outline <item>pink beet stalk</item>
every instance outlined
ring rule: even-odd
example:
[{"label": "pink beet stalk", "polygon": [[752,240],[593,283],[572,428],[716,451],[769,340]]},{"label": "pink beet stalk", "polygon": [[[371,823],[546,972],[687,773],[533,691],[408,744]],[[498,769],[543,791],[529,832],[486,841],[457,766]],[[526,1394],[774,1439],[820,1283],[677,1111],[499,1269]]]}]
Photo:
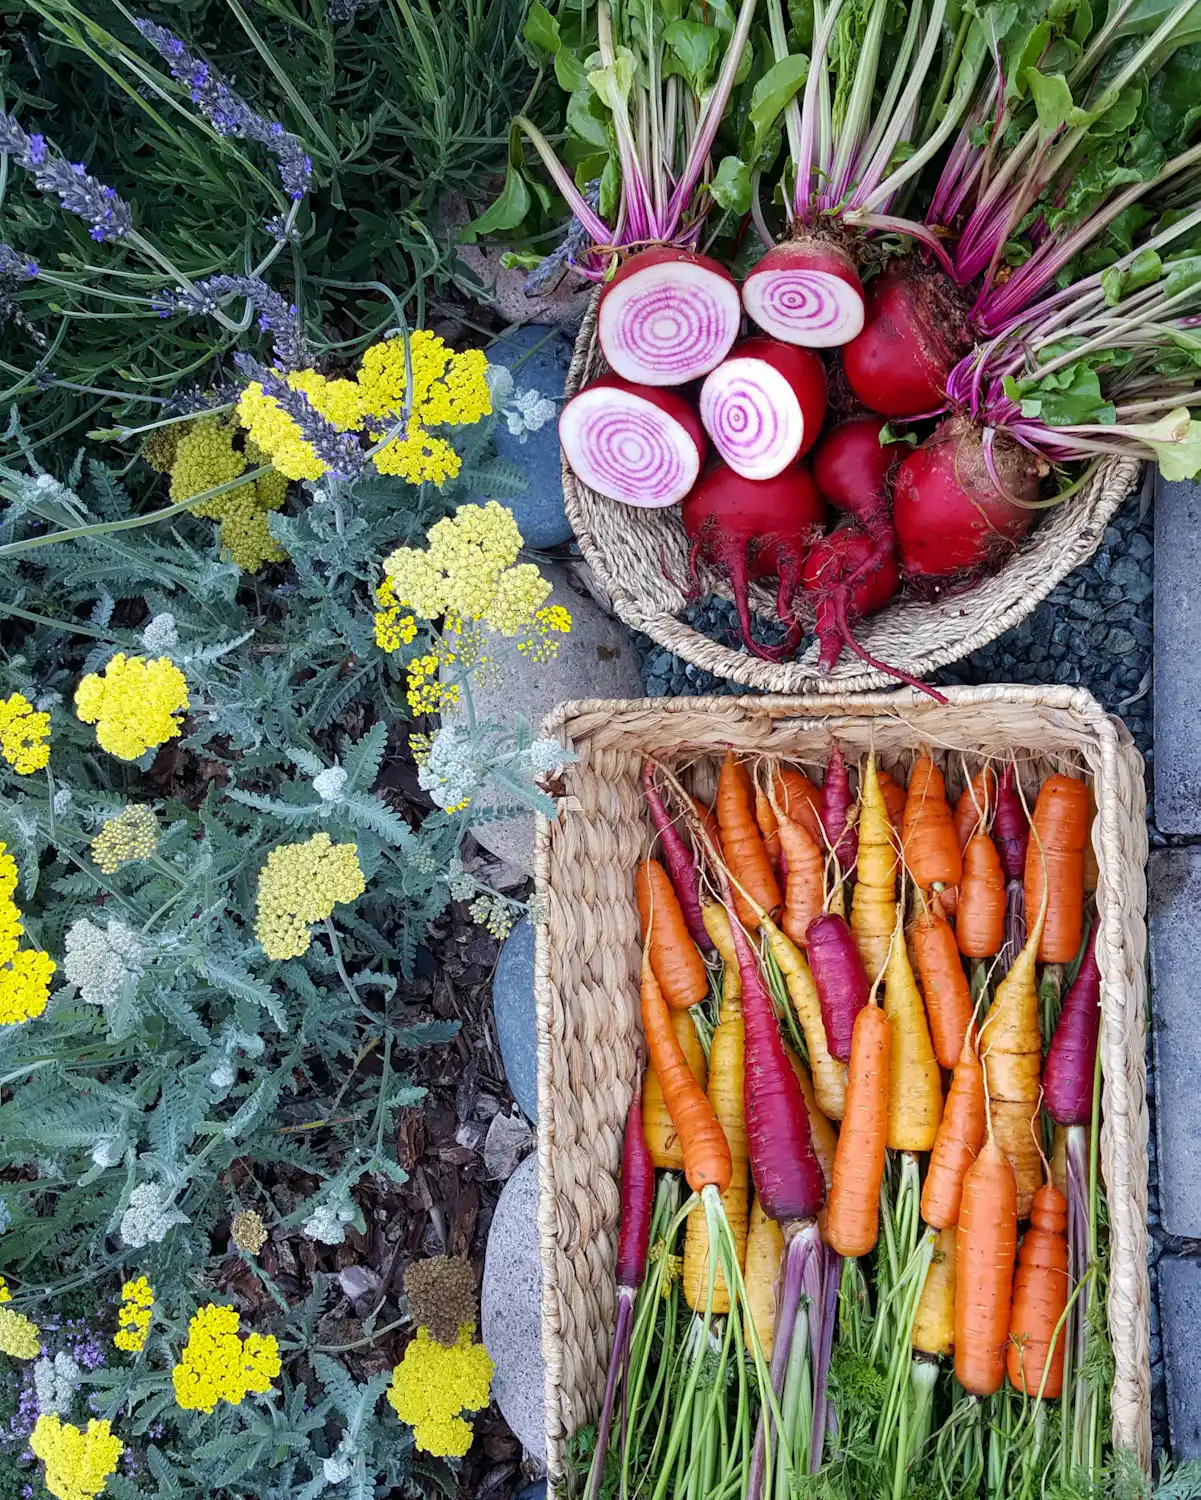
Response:
[{"label": "pink beet stalk", "polygon": [[665,865],[683,912],[690,935],[703,953],[713,953],[713,945],[704,924],[701,912],[699,875],[693,853],[671,818],[654,780],[654,767],[650,761],[643,761],[642,782],[653,823],[660,840]]},{"label": "pink beet stalk", "polygon": [[829,761],[821,791],[821,818],[825,833],[843,871],[848,873],[854,866],[857,855],[857,832],[849,821],[854,800],[851,794],[847,767],[841,750],[835,749]]},{"label": "pink beet stalk", "polygon": [[1091,1122],[1094,1075],[1100,1023],[1100,973],[1096,958],[1096,929],[1095,925],[1087,942],[1078,975],[1064,998],[1059,1019],[1050,1045],[1043,1072],[1044,1103],[1053,1119],[1065,1126],[1084,1126]]},{"label": "pink beet stalk", "polygon": [[806,948],[821,1007],[823,1026],[831,1054],[843,1062],[849,1061],[855,1019],[869,999],[870,988],[863,962],[848,925],[841,916],[824,912],[810,922],[806,935]]}]

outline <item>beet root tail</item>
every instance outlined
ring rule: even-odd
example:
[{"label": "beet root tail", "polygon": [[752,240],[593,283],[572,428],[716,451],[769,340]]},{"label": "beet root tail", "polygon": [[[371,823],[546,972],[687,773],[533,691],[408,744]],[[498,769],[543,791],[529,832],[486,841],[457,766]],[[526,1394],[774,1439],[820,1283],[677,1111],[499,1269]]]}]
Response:
[{"label": "beet root tail", "polygon": [[948,704],[948,699],[936,689],[898,668],[888,664],[873,656],[855,639],[850,629],[847,617],[845,588],[841,587],[836,592],[834,603],[835,621],[839,640],[864,662],[877,670],[895,678],[920,691],[942,705]]}]

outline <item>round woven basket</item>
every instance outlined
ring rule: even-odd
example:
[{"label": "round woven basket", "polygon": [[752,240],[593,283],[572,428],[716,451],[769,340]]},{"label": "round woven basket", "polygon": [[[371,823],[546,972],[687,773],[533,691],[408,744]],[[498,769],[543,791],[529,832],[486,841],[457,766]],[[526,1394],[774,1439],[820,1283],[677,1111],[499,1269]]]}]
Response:
[{"label": "round woven basket", "polygon": [[[582,552],[621,619],[679,657],[711,673],[761,691],[791,694],[811,692],[845,693],[889,687],[896,680],[869,667],[846,650],[832,673],[818,675],[816,643],[792,662],[773,664],[710,639],[679,618],[687,606],[688,546],[679,508],[645,509],[613,501],[582,485],[564,458],[562,470],[566,510]],[[1115,510],[1136,485],[1141,465],[1132,459],[1108,460],[1071,499],[1050,511],[1004,568],[971,590],[935,603],[901,600],[857,627],[856,636],[870,654],[919,678],[971,653],[1019,623],[1066,575],[1093,555]],[[594,297],[581,326],[566,384],[567,397],[608,369],[596,339],[596,301]],[[757,583],[751,587],[751,608],[766,622],[776,621],[774,592]],[[711,570],[701,567],[702,586],[730,599],[728,586]]]}]

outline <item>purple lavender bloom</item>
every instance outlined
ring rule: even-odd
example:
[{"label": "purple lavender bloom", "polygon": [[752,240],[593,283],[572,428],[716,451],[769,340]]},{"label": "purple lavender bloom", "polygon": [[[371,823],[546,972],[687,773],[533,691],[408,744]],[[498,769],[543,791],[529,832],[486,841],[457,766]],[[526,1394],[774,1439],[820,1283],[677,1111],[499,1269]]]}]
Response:
[{"label": "purple lavender bloom", "polygon": [[[524,279],[523,290],[527,296],[536,296],[546,291],[558,282],[567,269],[576,266],[592,244],[592,237],[580,222],[573,216],[564,240]],[[585,199],[594,210],[598,208],[600,196],[600,179],[593,179],[584,190]]]},{"label": "purple lavender bloom", "polygon": [[350,479],[356,477],[363,467],[364,457],[361,447],[352,434],[341,432],[313,406],[303,391],[294,389],[280,376],[247,354],[236,354],[233,362],[248,380],[259,382],[265,394],[271,396],[285,413],[292,418],[321,461],[335,478]]},{"label": "purple lavender bloom", "polygon": [[39,134],[28,135],[14,117],[0,111],[0,151],[12,155],[23,168],[33,174],[35,183],[41,192],[55,194],[65,210],[76,215],[88,224],[91,237],[98,242],[122,240],[132,229],[132,211],[114,190],[88,174],[84,163],[70,163]]},{"label": "purple lavender bloom", "polygon": [[35,261],[23,257],[9,245],[0,241],[0,277],[15,281],[37,278],[40,268]]},{"label": "purple lavender bloom", "polygon": [[259,277],[216,275],[196,283],[192,288],[164,290],[153,300],[162,318],[181,311],[189,316],[211,316],[223,302],[235,296],[247,298],[257,313],[259,330],[273,334],[273,364],[287,370],[298,369],[312,362],[312,352],[303,336],[297,306],[288,302]]},{"label": "purple lavender bloom", "polygon": [[275,157],[279,176],[285,191],[294,202],[303,198],[311,186],[312,161],[301,140],[278,123],[269,121],[254,110],[217,71],[188,51],[183,42],[166,29],[147,19],[135,21],[138,30],[167,63],[172,76],[189,88],[192,100],[212,126],[222,135],[246,139],[261,145]]}]

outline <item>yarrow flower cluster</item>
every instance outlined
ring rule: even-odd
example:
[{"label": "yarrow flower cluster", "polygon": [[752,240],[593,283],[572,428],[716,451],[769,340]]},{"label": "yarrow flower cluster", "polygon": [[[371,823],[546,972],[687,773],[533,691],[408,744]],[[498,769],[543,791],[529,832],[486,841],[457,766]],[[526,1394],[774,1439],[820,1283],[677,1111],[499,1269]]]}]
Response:
[{"label": "yarrow flower cluster", "polygon": [[489,761],[483,746],[465,725],[450,724],[440,729],[418,774],[419,785],[428,792],[435,804],[449,813],[465,808],[487,780]]},{"label": "yarrow flower cluster", "polygon": [[52,1359],[47,1355],[37,1360],[34,1366],[34,1387],[39,1413],[67,1415],[73,1404],[75,1390],[81,1379],[82,1371],[78,1362],[65,1350],[59,1350]]},{"label": "yarrow flower cluster", "polygon": [[415,715],[434,713],[444,708],[457,706],[461,697],[458,684],[438,681],[439,665],[453,663],[454,654],[440,647],[414,659],[408,664],[407,685],[407,696],[410,707]]},{"label": "yarrow flower cluster", "polygon": [[530,434],[540,430],[555,417],[556,406],[554,401],[541,395],[536,389],[517,390],[512,373],[506,366],[489,366],[487,373],[493,407],[505,422],[508,432],[524,444]]},{"label": "yarrow flower cluster", "polygon": [[267,1231],[259,1214],[253,1210],[243,1210],[234,1215],[231,1227],[231,1237],[236,1248],[249,1255],[258,1255],[267,1239]]},{"label": "yarrow flower cluster", "polygon": [[336,904],[355,900],[366,889],[355,843],[333,845],[329,835],[322,831],[305,842],[281,845],[270,852],[258,882],[256,935],[269,959],[297,958],[307,950],[311,941],[311,924],[328,919]]},{"label": "yarrow flower cluster", "polygon": [[83,163],[69,163],[41,133],[27,134],[13,116],[0,111],[0,153],[11,155],[25,170],[30,172],[39,191],[57,196],[63,209],[77,216],[89,225],[89,236],[97,242],[122,240],[132,229],[132,212],[115,191],[88,174]]},{"label": "yarrow flower cluster", "polygon": [[145,1182],[134,1188],[120,1223],[120,1235],[123,1243],[129,1248],[140,1249],[151,1243],[160,1243],[173,1226],[190,1222],[187,1216],[171,1205],[171,1195],[157,1182]]},{"label": "yarrow flower cluster", "polygon": [[488,1405],[494,1365],[483,1345],[473,1343],[474,1325],[465,1322],[455,1342],[447,1348],[433,1339],[428,1328],[420,1327],[396,1368],[387,1398],[400,1420],[412,1426],[416,1448],[437,1456],[463,1456],[471,1444],[472,1428],[460,1413],[477,1411]]},{"label": "yarrow flower cluster", "polygon": [[278,173],[285,191],[293,201],[299,201],[310,189],[312,177],[312,160],[300,139],[279,124],[260,115],[236,93],[219,72],[190,52],[181,41],[165,28],[147,19],[134,22],[142,35],[167,62],[172,77],[189,87],[192,100],[212,126],[223,136],[247,139],[264,147],[276,160]]},{"label": "yarrow flower cluster", "polygon": [[275,1336],[252,1333],[243,1338],[239,1337],[240,1319],[235,1309],[210,1303],[201,1307],[190,1320],[188,1338],[179,1362],[172,1368],[172,1381],[178,1405],[183,1409],[211,1413],[219,1400],[238,1406],[248,1393],[265,1393],[282,1368]]},{"label": "yarrow flower cluster", "polygon": [[154,1292],[145,1276],[123,1283],[121,1295],[123,1300],[118,1315],[120,1327],[113,1340],[115,1347],[128,1352],[139,1352],[144,1348],[149,1328],[154,1300]]},{"label": "yarrow flower cluster", "polygon": [[40,1331],[33,1321],[5,1306],[0,1306],[0,1351],[12,1358],[29,1360],[37,1358],[41,1352]]},{"label": "yarrow flower cluster", "polygon": [[[288,478],[273,467],[259,477],[193,506],[192,514],[219,522],[219,544],[245,573],[256,573],[267,563],[284,561],[288,554],[270,532],[267,515],[282,508],[287,496]],[[234,446],[237,424],[216,417],[198,421],[177,437],[170,464],[172,501],[183,501],[234,480],[252,466],[257,467],[265,462],[262,452],[251,440],[242,449]]]},{"label": "yarrow flower cluster", "polygon": [[354,1221],[356,1214],[355,1206],[348,1200],[328,1199],[317,1205],[311,1214],[301,1225],[301,1233],[310,1240],[327,1245],[339,1245],[345,1242],[345,1227]]},{"label": "yarrow flower cluster", "polygon": [[28,775],[45,768],[49,759],[50,714],[46,712],[36,712],[28,700],[19,692],[14,692],[7,700],[0,700],[0,756],[19,774]]},{"label": "yarrow flower cluster", "polygon": [[109,917],[106,927],[98,925],[85,918],[78,918],[67,931],[65,938],[64,976],[68,983],[76,985],[83,1000],[107,1010],[119,1002],[129,981],[139,978],[145,967],[145,944],[138,931],[118,917]]},{"label": "yarrow flower cluster", "polygon": [[14,899],[18,881],[18,871],[14,858],[0,841],[0,1026],[20,1023],[42,1014],[48,1002],[50,980],[57,967],[47,953],[34,949],[22,949],[19,943],[25,932],[22,913]]},{"label": "yarrow flower cluster", "polygon": [[104,874],[113,874],[124,865],[149,858],[157,849],[159,835],[154,810],[145,804],[127,804],[118,815],[106,819],[90,847],[93,860]]},{"label": "yarrow flower cluster", "polygon": [[496,893],[484,892],[477,896],[469,907],[469,914],[473,921],[484,927],[490,935],[499,940],[503,940],[509,936],[515,924],[516,919],[513,909],[503,897]]},{"label": "yarrow flower cluster", "polygon": [[[367,456],[354,435],[365,431],[378,448],[369,455],[378,472],[401,477],[410,483],[430,482],[439,485],[458,474],[462,460],[451,445],[432,429],[473,423],[492,412],[483,351],[453,352],[438,335],[419,329],[408,340],[413,376],[412,398],[409,402],[404,343],[400,337],[382,341],[366,350],[355,380],[327,379],[309,368],[285,376],[242,354],[235,361],[250,382],[239,401],[238,418],[274,465],[291,479],[315,481],[327,473],[346,479],[358,474]],[[399,422],[404,431],[388,435]]]},{"label": "yarrow flower cluster", "polygon": [[180,721],[174,716],[189,708],[187,684],[182,672],[167,658],[148,659],[119,653],[111,659],[101,674],[90,673],[81,680],[75,695],[76,714],[83,722],[97,724],[97,740],[101,747],[121,759],[136,760],[147,751],[180,734]]},{"label": "yarrow flower cluster", "polygon": [[174,615],[168,611],[153,614],[142,630],[140,637],[143,648],[147,654],[157,656],[171,653],[180,643],[178,632]]},{"label": "yarrow flower cluster", "polygon": [[397,651],[402,644],[411,644],[417,633],[417,624],[414,616],[404,611],[396,599],[394,586],[391,578],[385,577],[376,588],[375,593],[377,607],[374,619],[374,639],[381,650],[391,653]]},{"label": "yarrow flower cluster", "polygon": [[122,1441],[112,1433],[108,1420],[89,1420],[86,1431],[63,1421],[57,1413],[40,1415],[29,1440],[30,1449],[45,1465],[44,1482],[47,1490],[59,1500],[91,1500],[105,1489],[108,1477],[114,1473],[124,1449]]}]

